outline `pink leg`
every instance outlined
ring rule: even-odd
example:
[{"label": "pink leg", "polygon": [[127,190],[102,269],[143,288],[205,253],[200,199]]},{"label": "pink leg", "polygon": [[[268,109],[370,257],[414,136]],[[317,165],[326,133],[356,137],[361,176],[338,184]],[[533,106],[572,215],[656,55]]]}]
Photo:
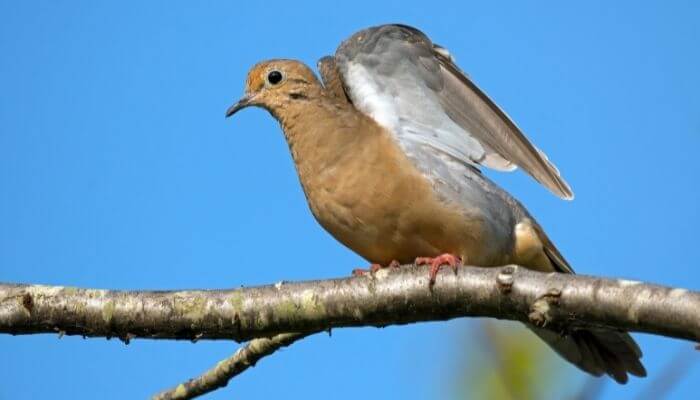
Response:
[{"label": "pink leg", "polygon": [[396,260],[392,260],[387,267],[380,264],[376,263],[371,264],[368,269],[357,268],[352,271],[352,276],[363,276],[369,273],[374,273],[381,269],[386,268],[396,268],[400,267],[400,263]]},{"label": "pink leg", "polygon": [[460,257],[453,255],[454,254],[445,253],[433,258],[429,257],[420,257],[416,258],[415,263],[417,265],[430,265],[429,275],[430,281],[430,286],[432,286],[435,282],[436,277],[441,267],[446,265],[452,267],[456,271],[458,266],[462,262]]}]

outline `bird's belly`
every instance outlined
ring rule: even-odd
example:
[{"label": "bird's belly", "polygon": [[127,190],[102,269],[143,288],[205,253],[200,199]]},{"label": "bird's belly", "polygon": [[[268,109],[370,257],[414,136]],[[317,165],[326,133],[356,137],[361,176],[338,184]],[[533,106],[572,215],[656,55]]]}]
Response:
[{"label": "bird's belly", "polygon": [[502,243],[504,239],[495,235],[481,209],[450,204],[438,198],[428,180],[414,170],[373,163],[371,169],[364,165],[356,165],[354,169],[344,168],[328,176],[325,182],[319,181],[306,191],[312,212],[321,225],[342,243],[372,263],[386,265],[394,260],[404,263],[414,262],[415,257],[436,256],[445,252],[461,256],[465,263],[484,266],[501,265],[508,262],[509,253],[502,250],[508,246]]}]

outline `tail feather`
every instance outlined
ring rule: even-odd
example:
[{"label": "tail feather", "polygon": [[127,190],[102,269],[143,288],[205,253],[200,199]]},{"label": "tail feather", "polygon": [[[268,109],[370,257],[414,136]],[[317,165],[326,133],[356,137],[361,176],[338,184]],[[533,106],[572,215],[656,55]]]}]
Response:
[{"label": "tail feather", "polygon": [[[563,335],[551,330],[528,324],[529,328],[565,359],[584,371],[596,376],[608,375],[621,384],[628,382],[628,374],[642,377],[646,376],[646,371],[640,360],[642,353],[639,347],[628,333],[611,329],[593,327],[575,330]],[[573,274],[574,270],[550,240],[538,224],[533,224],[542,245],[542,249],[553,271]]]},{"label": "tail feather", "polygon": [[565,335],[561,335],[556,332],[543,328],[528,325],[529,328],[565,359],[584,371],[596,376],[606,374],[622,385],[628,381],[628,374],[640,377],[646,376],[646,371],[640,360],[642,352],[630,335],[624,332],[600,328],[589,328],[585,330],[577,330]]}]

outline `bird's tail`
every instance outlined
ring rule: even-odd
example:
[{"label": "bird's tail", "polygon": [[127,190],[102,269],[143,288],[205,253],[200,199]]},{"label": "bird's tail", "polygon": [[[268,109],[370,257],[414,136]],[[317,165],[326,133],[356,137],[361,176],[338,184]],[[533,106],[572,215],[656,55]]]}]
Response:
[{"label": "bird's tail", "polygon": [[[593,327],[575,330],[563,335],[551,330],[528,325],[528,327],[562,357],[584,371],[596,376],[607,374],[619,383],[624,384],[628,379],[628,373],[640,377],[646,376],[646,371],[640,360],[642,353],[640,348],[634,340],[627,332],[604,328]],[[535,224],[538,235],[542,243],[544,252],[555,271],[566,273],[575,273],[571,267],[544,232],[540,226]]]},{"label": "bird's tail", "polygon": [[[640,377],[646,376],[646,371],[640,360],[642,353],[640,348],[631,336],[626,332],[607,328],[589,327],[579,329],[563,334],[547,329],[527,324],[530,329],[562,357],[582,370],[595,376],[608,375],[621,384],[628,382],[628,373]],[[545,270],[553,270],[557,272],[574,274],[574,270],[554,245],[537,223],[532,224],[542,245],[542,249],[550,265],[537,266]]]},{"label": "bird's tail", "polygon": [[607,374],[620,384],[626,383],[628,379],[628,373],[639,377],[646,377],[646,371],[640,360],[642,353],[638,345],[628,333],[604,328],[589,328],[582,330],[577,330],[565,335],[544,328],[528,325],[531,330],[566,360],[572,363],[582,370],[596,376]]}]

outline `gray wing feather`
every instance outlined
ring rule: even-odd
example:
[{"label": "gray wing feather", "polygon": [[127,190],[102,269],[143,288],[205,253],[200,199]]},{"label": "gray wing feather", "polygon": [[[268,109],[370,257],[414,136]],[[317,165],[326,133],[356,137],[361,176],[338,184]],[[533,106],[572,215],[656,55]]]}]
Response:
[{"label": "gray wing feather", "polygon": [[420,31],[403,25],[385,25],[360,31],[341,44],[336,53],[335,58],[346,92],[356,107],[393,133],[404,150],[417,158],[426,147],[446,154],[462,162],[509,172],[519,166],[558,196],[568,199],[574,198],[572,191],[546,156],[530,142],[506,114],[457,67],[447,50],[434,44]]},{"label": "gray wing feather", "polygon": [[437,54],[441,67],[441,72],[445,82],[442,92],[441,101],[448,116],[454,120],[468,132],[472,133],[482,141],[488,149],[500,155],[505,159],[521,167],[538,181],[560,196],[566,198],[572,198],[573,194],[568,184],[564,181],[556,167],[549,161],[547,156],[530,142],[510,118],[482,91],[449,60]]}]

